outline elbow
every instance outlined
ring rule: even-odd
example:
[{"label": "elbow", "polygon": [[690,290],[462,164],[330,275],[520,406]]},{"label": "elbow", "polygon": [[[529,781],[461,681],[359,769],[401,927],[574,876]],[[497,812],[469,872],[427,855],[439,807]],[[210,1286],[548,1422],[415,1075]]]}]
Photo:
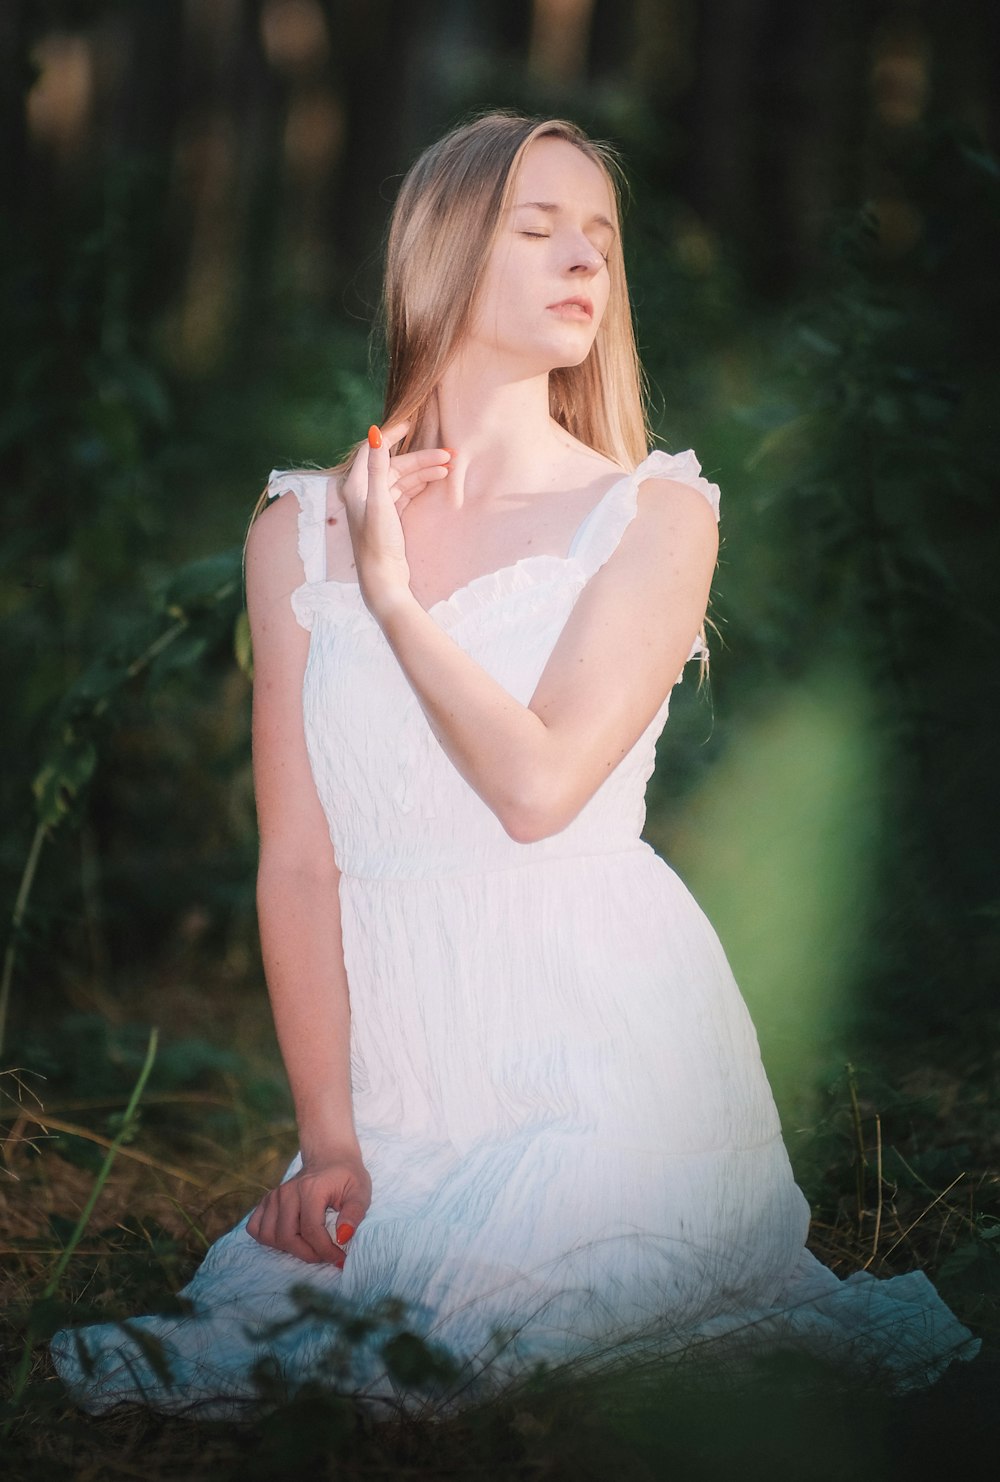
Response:
[{"label": "elbow", "polygon": [[520,844],[528,844],[535,843],[559,831],[557,827],[550,827],[545,819],[525,811],[510,809],[498,815],[503,829],[514,842]]},{"label": "elbow", "polygon": [[506,799],[501,807],[497,809],[497,816],[504,830],[513,841],[520,844],[532,844],[560,833],[573,821],[580,811],[582,804],[561,796],[557,788],[551,787],[543,790],[527,789]]}]

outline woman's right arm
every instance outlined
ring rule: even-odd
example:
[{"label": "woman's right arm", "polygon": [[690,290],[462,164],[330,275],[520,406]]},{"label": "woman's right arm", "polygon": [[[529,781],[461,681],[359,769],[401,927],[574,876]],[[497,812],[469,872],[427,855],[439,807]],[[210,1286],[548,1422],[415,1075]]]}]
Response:
[{"label": "woman's right arm", "polygon": [[247,602],[254,658],[253,721],[253,767],[260,842],[257,901],[263,962],[278,1040],[295,1104],[303,1161],[302,1171],[267,1194],[251,1215],[247,1230],[254,1238],[307,1260],[343,1264],[343,1254],[325,1229],[327,1209],[337,1210],[340,1242],[346,1225],[355,1229],[370,1203],[370,1184],[354,1128],[350,1076],[350,1004],[341,933],[337,868],[328,829],[309,766],[302,716],[302,684],[310,635],[296,623],[289,597],[303,579],[297,551],[297,499],[288,493],[264,510],[250,531],[246,555]]}]

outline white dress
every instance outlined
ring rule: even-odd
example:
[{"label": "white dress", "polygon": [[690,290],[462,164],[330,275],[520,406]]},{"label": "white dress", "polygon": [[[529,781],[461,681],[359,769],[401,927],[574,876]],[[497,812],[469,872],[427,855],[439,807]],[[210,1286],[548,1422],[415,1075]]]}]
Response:
[{"label": "white dress", "polygon": [[[462,1364],[457,1388],[464,1397],[524,1374],[536,1362],[593,1364],[638,1347],[665,1355],[715,1342],[719,1349],[781,1345],[844,1360],[899,1387],[931,1382],[953,1357],[972,1358],[980,1347],[919,1271],[881,1282],[862,1272],[841,1281],[804,1248],[810,1209],[794,1181],[753,1026],[715,931],[676,873],[643,842],[644,795],[670,699],[575,820],[559,834],[531,844],[515,843],[441,750],[357,586],[325,579],[325,475],[274,473],[272,498],[290,492],[300,501],[299,548],[305,575],[291,602],[311,641],[303,688],[308,753],[339,863],[344,952],[351,994],[353,1095],[358,1136],[373,1185],[372,1207],[353,1237],[343,1272],[258,1245],[240,1224],[214,1244],[184,1293],[191,1312],[59,1332],[51,1345],[57,1368],[77,1402],[95,1412],[124,1400],[218,1416],[235,1414],[257,1395],[251,1371],[259,1363],[291,1389],[319,1371],[374,1403],[420,1404],[420,1389],[406,1387],[407,1331],[446,1349]],[[578,531],[568,556],[534,555],[472,581],[430,609],[435,622],[522,703],[527,704],[574,603],[633,518],[642,477],[676,478],[701,490],[719,515],[719,492],[691,453],[654,453],[607,492]],[[358,1313],[371,1319],[367,1337],[342,1323]]]}]

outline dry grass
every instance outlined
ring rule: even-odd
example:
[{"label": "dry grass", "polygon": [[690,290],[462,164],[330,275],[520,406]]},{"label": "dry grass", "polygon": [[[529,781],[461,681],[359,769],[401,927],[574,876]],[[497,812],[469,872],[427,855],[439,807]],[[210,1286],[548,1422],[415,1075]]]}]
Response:
[{"label": "dry grass", "polygon": [[[921,1266],[985,1343],[979,1361],[955,1367],[920,1403],[841,1388],[827,1376],[790,1394],[789,1372],[769,1364],[740,1392],[678,1387],[676,1378],[640,1376],[593,1391],[585,1381],[558,1385],[437,1424],[402,1421],[380,1425],[327,1396],[312,1395],[249,1426],[168,1419],[132,1406],[96,1421],[66,1406],[42,1344],[36,1347],[28,1391],[10,1418],[6,1476],[14,1478],[178,1478],[361,1477],[569,1479],[678,1476],[688,1478],[852,1475],[857,1480],[921,1476],[939,1449],[979,1448],[989,1456],[1000,1436],[990,1434],[1000,1343],[1000,1225],[994,1120],[995,1058],[973,1046],[956,1069],[926,1059],[920,1067],[844,1076],[813,1136],[792,1146],[793,1161],[814,1209],[810,1248],[840,1275],[865,1268],[882,1277]],[[294,1147],[294,1130],[284,1117],[253,1112],[224,1075],[209,1089],[149,1096],[150,1121],[116,1161],[58,1295],[86,1315],[147,1310],[164,1292],[181,1286],[211,1242],[235,1221],[282,1170]],[[9,1316],[0,1333],[6,1367],[13,1368],[24,1344],[23,1325],[93,1184],[93,1168],[80,1165],[81,1149],[106,1145],[114,1101],[53,1096],[43,1108],[31,1078],[7,1075],[0,1199],[1,1294]],[[230,1133],[222,1140],[209,1129],[212,1114],[230,1115]]]}]

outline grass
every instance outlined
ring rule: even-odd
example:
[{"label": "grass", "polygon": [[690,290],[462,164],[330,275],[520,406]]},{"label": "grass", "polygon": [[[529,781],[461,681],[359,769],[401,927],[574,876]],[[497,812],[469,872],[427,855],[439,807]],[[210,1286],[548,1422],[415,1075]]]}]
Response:
[{"label": "grass", "polygon": [[[95,1072],[86,1096],[71,1075],[45,1083],[24,1068],[1,1077],[5,1172],[0,1174],[0,1247],[6,1315],[0,1335],[7,1383],[5,1475],[11,1478],[259,1479],[288,1477],[550,1479],[780,1477],[873,1479],[931,1476],[945,1463],[992,1460],[1000,1435],[993,1417],[1000,1364],[1000,1203],[996,1170],[995,1053],[983,1045],[913,1046],[875,1065],[842,1067],[825,1088],[814,1125],[785,1132],[796,1174],[814,1209],[810,1248],[840,1275],[864,1268],[882,1277],[921,1267],[985,1346],[974,1364],[957,1364],[929,1391],[897,1397],[778,1354],[740,1376],[639,1365],[597,1380],[578,1374],[554,1376],[443,1421],[401,1419],[380,1423],[330,1392],[308,1391],[251,1424],[168,1418],[131,1406],[96,1420],[68,1406],[41,1339],[61,1323],[154,1310],[187,1279],[210,1243],[237,1220],[284,1168],[296,1138],[267,1048],[266,1009],[236,994],[228,1025],[215,1006],[189,1012],[190,1039],[166,1041],[135,1124],[124,1115],[146,1031],[122,1023],[107,1041],[106,1092]],[[215,1056],[204,1039],[211,1013],[216,1038],[241,1047]],[[24,1393],[17,1395],[17,1369],[27,1353]],[[76,1224],[92,1198],[94,1208],[77,1238]]]}]

